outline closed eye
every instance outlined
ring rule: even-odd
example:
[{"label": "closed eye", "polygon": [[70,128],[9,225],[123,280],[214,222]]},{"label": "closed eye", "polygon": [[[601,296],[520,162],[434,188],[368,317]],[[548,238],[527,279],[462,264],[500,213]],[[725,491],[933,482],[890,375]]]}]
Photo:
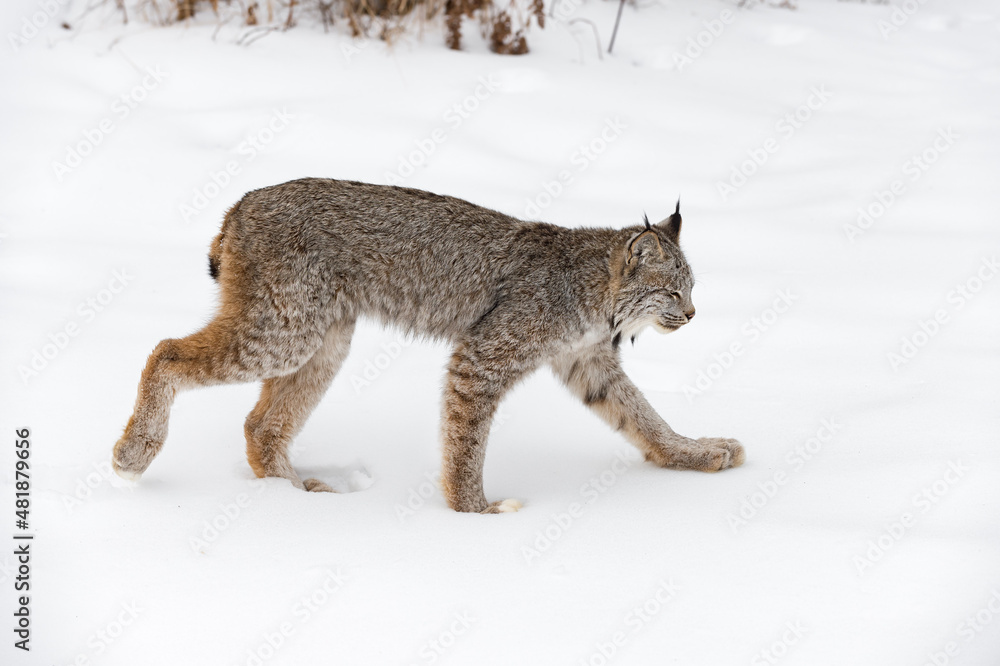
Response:
[{"label": "closed eye", "polygon": [[682,295],[678,292],[663,288],[654,288],[645,292],[645,297],[649,297],[655,294],[665,294],[671,298],[678,301],[682,300]]}]

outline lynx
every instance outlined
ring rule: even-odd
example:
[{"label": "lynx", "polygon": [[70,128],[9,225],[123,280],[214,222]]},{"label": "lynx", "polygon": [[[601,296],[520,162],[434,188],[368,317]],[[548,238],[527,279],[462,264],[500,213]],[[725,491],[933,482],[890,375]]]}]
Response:
[{"label": "lynx", "polygon": [[456,198],[412,189],[327,179],[302,179],[249,192],[229,210],[209,252],[209,271],[222,290],[217,315],[202,329],[182,339],[164,339],[153,349],[142,374],[134,411],[113,451],[113,467],[120,476],[134,481],[147,469],[167,438],[169,411],[177,391],[211,384],[263,381],[260,399],[244,423],[248,462],[258,477],[280,477],[307,491],[332,491],[318,479],[301,480],[290,464],[287,448],[336,375],[347,354],[357,318],[365,316],[417,336],[443,339],[455,345],[447,369],[442,408],[443,494],[455,511],[489,513],[517,511],[517,500],[488,501],[483,492],[483,468],[490,423],[500,400],[516,383],[544,364],[589,408],[641,450],[647,460],[661,467],[716,472],[744,462],[744,448],[733,438],[687,438],[672,431],[621,369],[619,345],[650,325],[662,332],[676,331],[694,317],[691,270],[679,246],[680,206],[661,223],[624,228],[566,228],[540,222],[525,222]]}]

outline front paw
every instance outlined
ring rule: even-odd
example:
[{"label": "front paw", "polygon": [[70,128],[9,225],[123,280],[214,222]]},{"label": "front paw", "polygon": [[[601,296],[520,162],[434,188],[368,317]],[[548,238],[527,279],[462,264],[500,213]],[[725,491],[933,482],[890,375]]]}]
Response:
[{"label": "front paw", "polygon": [[487,508],[480,511],[479,513],[484,514],[511,513],[516,512],[523,506],[521,502],[515,499],[505,499],[507,500],[498,501],[491,503]]},{"label": "front paw", "polygon": [[647,460],[664,468],[694,470],[708,472],[715,472],[741,465],[745,459],[745,453],[742,446],[737,440],[728,438],[701,438],[697,440],[686,439],[680,442],[669,444],[646,453]]},{"label": "front paw", "polygon": [[699,446],[707,450],[709,454],[709,460],[707,466],[700,469],[712,472],[742,465],[745,460],[745,450],[738,440],[730,438],[700,438],[696,441]]},{"label": "front paw", "polygon": [[[523,506],[521,502],[515,499],[507,499],[499,501],[490,502],[486,500],[485,496],[448,496],[446,491],[449,506],[456,511],[464,513],[496,514],[501,513],[511,513],[516,512]],[[447,492],[447,486],[445,488]]]}]

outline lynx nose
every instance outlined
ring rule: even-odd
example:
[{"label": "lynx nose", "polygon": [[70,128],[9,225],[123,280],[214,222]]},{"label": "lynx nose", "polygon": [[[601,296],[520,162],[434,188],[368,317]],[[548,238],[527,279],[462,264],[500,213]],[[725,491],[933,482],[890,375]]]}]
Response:
[{"label": "lynx nose", "polygon": [[695,308],[692,307],[690,310],[684,312],[685,316],[686,316],[688,321],[692,320],[695,316],[696,312]]}]

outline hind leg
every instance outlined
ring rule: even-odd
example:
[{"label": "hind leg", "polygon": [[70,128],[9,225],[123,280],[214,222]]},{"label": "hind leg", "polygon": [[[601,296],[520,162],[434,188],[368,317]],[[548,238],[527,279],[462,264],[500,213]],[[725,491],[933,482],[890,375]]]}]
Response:
[{"label": "hind leg", "polygon": [[[167,435],[170,409],[178,391],[194,387],[225,383],[247,382],[290,372],[302,366],[322,343],[321,332],[291,337],[279,332],[265,339],[258,330],[247,330],[241,319],[219,316],[200,331],[181,339],[168,339],[160,342],[150,356],[141,377],[134,411],[113,451],[112,464],[115,471],[124,478],[134,480],[139,478],[159,452]],[[265,348],[261,346],[261,340],[281,342]]]},{"label": "hind leg", "polygon": [[319,350],[298,370],[291,374],[266,380],[263,384],[260,400],[247,418],[245,425],[248,462],[258,477],[278,477],[288,479],[297,487],[312,491],[333,491],[328,485],[315,479],[300,480],[289,460],[288,447],[326,391],[348,353],[354,326],[354,321],[347,323],[336,323],[329,329]]}]

